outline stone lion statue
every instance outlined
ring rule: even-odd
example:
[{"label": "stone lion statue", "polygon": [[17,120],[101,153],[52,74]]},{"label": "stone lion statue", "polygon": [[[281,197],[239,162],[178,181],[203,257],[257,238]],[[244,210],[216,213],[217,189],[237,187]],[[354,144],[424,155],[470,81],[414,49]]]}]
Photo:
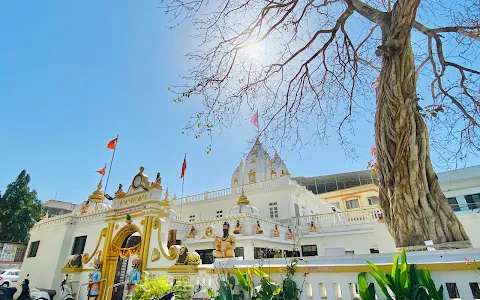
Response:
[{"label": "stone lion statue", "polygon": [[78,254],[73,257],[73,258],[68,260],[65,266],[67,268],[81,268],[82,266],[82,257]]},{"label": "stone lion statue", "polygon": [[179,257],[176,263],[178,265],[197,265],[201,264],[201,260],[200,256],[197,252],[193,251],[194,252],[189,252],[187,247],[183,244],[180,248]]}]

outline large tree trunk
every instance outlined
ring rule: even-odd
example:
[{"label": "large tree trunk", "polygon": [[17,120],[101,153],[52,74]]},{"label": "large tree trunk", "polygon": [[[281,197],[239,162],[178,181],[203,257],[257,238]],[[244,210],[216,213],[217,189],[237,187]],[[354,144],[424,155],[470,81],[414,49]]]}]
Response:
[{"label": "large tree trunk", "polygon": [[457,241],[467,241],[468,237],[441,190],[430,160],[429,140],[427,127],[417,107],[416,81],[414,60],[410,38],[410,34],[420,0],[397,0],[392,13],[388,15],[382,27],[383,43],[377,54],[383,56],[382,67],[377,95],[377,109],[375,123],[377,155],[380,179],[379,193],[381,206],[384,211],[386,223],[398,247],[424,245],[424,241],[431,240],[436,244]]}]

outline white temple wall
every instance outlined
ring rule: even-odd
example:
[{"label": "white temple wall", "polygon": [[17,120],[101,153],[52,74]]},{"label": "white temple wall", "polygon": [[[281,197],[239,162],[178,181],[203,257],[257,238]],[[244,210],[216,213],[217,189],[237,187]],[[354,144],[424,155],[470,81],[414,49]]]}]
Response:
[{"label": "white temple wall", "polygon": [[[24,261],[20,275],[19,282],[21,283],[28,274],[30,274],[29,278],[30,282],[30,288],[34,287],[51,288],[55,278],[61,271],[61,266],[59,269],[59,258],[60,258],[66,255],[61,251],[64,250],[64,239],[68,239],[65,234],[71,229],[65,225],[61,226],[53,226],[39,230],[31,231],[30,243],[27,249],[27,254]],[[35,257],[28,257],[31,245],[31,242],[40,241],[37,252]],[[20,292],[21,288],[17,290]]]}]

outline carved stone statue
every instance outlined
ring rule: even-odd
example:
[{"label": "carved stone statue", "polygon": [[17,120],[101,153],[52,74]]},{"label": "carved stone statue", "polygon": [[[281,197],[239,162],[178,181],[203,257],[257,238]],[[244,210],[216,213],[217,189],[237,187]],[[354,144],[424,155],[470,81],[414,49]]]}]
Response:
[{"label": "carved stone statue", "polygon": [[317,230],[316,226],[313,221],[311,221],[309,231],[312,232],[316,232]]},{"label": "carved stone statue", "polygon": [[125,196],[127,194],[123,191],[122,186],[123,188],[122,184],[119,184],[118,190],[115,193],[115,197],[116,197],[120,198]]},{"label": "carved stone statue", "polygon": [[256,230],[256,234],[263,234],[263,228],[262,230],[259,222],[257,219]]},{"label": "carved stone statue", "polygon": [[234,234],[242,234],[242,225],[241,227],[240,223],[238,219],[236,222],[235,230],[234,228]]},{"label": "carved stone statue", "polygon": [[152,182],[151,187],[154,188],[161,188],[161,185],[162,179],[160,175],[160,172],[157,172],[157,176],[156,177],[155,182]]},{"label": "carved stone statue", "polygon": [[291,240],[295,240],[295,238],[290,227],[288,229],[288,239]]},{"label": "carved stone statue", "polygon": [[273,232],[274,237],[279,237],[280,235],[279,231],[277,227],[277,226],[276,224]]},{"label": "carved stone statue", "polygon": [[196,230],[194,226],[192,226],[189,233],[188,232],[187,238],[195,238],[196,234]]},{"label": "carved stone statue", "polygon": [[82,266],[82,256],[77,254],[73,256],[73,258],[68,260],[65,266],[65,268],[81,268]]},{"label": "carved stone statue", "polygon": [[215,239],[215,249],[217,249],[213,251],[213,254],[215,258],[233,258],[235,257],[235,253],[234,251],[236,247],[236,244],[235,237],[229,233],[230,226],[228,222],[223,223],[223,236],[217,236]]},{"label": "carved stone statue", "polygon": [[177,259],[176,265],[197,265],[201,264],[201,260],[200,256],[197,252],[193,251],[194,252],[189,252],[187,247],[183,245],[182,245],[180,249],[179,256],[178,261]]}]

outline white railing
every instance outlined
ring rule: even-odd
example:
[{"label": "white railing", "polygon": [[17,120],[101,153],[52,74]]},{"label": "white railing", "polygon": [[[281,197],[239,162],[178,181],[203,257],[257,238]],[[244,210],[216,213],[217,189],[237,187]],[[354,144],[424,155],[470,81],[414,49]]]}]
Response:
[{"label": "white railing", "polygon": [[383,213],[381,209],[363,209],[365,210],[360,210],[340,212],[334,212],[326,214],[320,214],[303,216],[279,220],[282,224],[290,224],[300,226],[308,226],[312,221],[317,226],[329,226],[333,224],[356,223],[371,223],[380,222],[383,218]]},{"label": "white railing", "polygon": [[299,184],[292,180],[287,177],[281,177],[281,178],[259,182],[257,183],[238,186],[212,191],[207,191],[203,193],[192,195],[187,196],[182,198],[175,199],[172,205],[180,205],[180,203],[191,203],[200,201],[214,199],[234,195],[240,194],[243,187],[245,193],[249,193],[255,191],[274,188],[284,185],[297,185]]}]

